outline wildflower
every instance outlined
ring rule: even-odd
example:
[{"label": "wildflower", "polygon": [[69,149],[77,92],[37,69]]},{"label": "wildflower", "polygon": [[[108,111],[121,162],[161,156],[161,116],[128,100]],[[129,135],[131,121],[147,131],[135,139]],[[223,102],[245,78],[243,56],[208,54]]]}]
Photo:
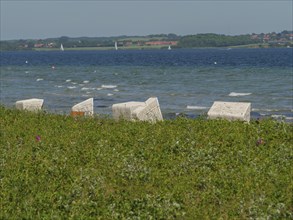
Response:
[{"label": "wildflower", "polygon": [[266,142],[261,138],[258,138],[257,142],[256,143],[257,146],[262,145]]},{"label": "wildflower", "polygon": [[41,138],[38,134],[35,139],[36,139],[37,142],[40,142],[41,140]]}]

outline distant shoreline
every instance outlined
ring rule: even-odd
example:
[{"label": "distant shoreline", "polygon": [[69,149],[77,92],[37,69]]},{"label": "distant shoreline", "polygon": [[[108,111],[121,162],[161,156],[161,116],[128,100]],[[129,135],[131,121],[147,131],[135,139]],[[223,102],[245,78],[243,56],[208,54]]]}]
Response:
[{"label": "distant shoreline", "polygon": [[198,34],[181,36],[174,34],[164,34],[140,36],[126,36],[104,37],[71,37],[63,36],[58,38],[36,39],[4,40],[0,42],[0,51],[27,50],[57,50],[64,47],[64,49],[69,48],[66,50],[95,50],[134,49],[138,50],[143,49],[165,49],[188,48],[264,48],[293,47],[293,31],[285,31],[278,33],[273,32],[269,33],[234,35],[226,35],[210,33]]},{"label": "distant shoreline", "polygon": [[[184,48],[178,47],[172,48],[172,50],[185,49],[258,49],[277,48],[293,48],[284,46],[276,47],[270,46],[265,44],[261,46],[258,44],[250,44],[248,45],[242,45],[226,47],[200,47]],[[77,47],[75,48],[64,48],[65,51],[100,51],[115,50],[115,48],[113,47]],[[131,47],[121,47],[117,50],[167,50],[167,47],[157,46],[135,46]],[[28,50],[29,49],[17,50],[0,50],[1,52],[5,52],[5,51],[9,52],[18,51],[36,51],[34,52],[43,51],[60,51],[60,49],[58,48],[35,48]]]}]

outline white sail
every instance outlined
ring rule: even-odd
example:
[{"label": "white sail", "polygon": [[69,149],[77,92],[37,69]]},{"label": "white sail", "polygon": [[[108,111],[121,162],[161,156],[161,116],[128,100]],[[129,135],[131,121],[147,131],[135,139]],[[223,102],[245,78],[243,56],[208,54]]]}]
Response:
[{"label": "white sail", "polygon": [[63,51],[64,51],[64,48],[62,44],[61,43],[60,50]]},{"label": "white sail", "polygon": [[171,50],[171,45],[169,45],[168,50]]},{"label": "white sail", "polygon": [[115,49],[118,50],[117,41],[115,41]]}]

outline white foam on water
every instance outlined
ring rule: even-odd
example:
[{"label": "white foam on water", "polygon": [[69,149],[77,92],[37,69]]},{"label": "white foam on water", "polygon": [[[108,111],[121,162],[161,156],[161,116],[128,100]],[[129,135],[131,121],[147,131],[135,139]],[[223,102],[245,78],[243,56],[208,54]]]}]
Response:
[{"label": "white foam on water", "polygon": [[277,119],[282,119],[289,120],[293,120],[293,117],[291,117],[283,115],[271,115],[272,118]]},{"label": "white foam on water", "polygon": [[193,106],[187,105],[186,109],[187,107],[187,109],[196,110],[203,110],[208,109],[208,107],[200,106]]},{"label": "white foam on water", "polygon": [[86,84],[90,82],[88,80],[84,80],[86,81],[84,81],[82,82]]},{"label": "white foam on water", "polygon": [[44,79],[41,78],[39,78],[35,81],[42,81]]},{"label": "white foam on water", "polygon": [[97,90],[102,90],[102,88],[97,88]]},{"label": "white foam on water", "polygon": [[117,87],[117,85],[103,85],[100,87],[107,89],[112,89]]},{"label": "white foam on water", "polygon": [[69,86],[66,88],[71,89],[73,89],[77,87],[75,86]]},{"label": "white foam on water", "polygon": [[261,109],[253,108],[252,111],[259,112],[274,112],[287,111],[285,112],[289,111],[293,112],[293,109],[289,110],[290,109]]},{"label": "white foam on water", "polygon": [[64,82],[71,82],[71,79],[68,79]]},{"label": "white foam on water", "polygon": [[76,82],[72,82],[73,86],[74,85],[78,84]]},{"label": "white foam on water", "polygon": [[248,96],[252,94],[253,93],[240,93],[232,92],[228,95],[231,97],[245,96]]},{"label": "white foam on water", "polygon": [[280,115],[271,115],[272,118],[284,118],[286,116]]},{"label": "white foam on water", "polygon": [[95,88],[88,87],[85,87],[81,88],[81,90],[95,90]]},{"label": "white foam on water", "polygon": [[30,73],[28,72],[30,71],[25,71],[26,74]]},{"label": "white foam on water", "polygon": [[108,93],[107,96],[113,96],[113,94],[112,93]]},{"label": "white foam on water", "polygon": [[64,87],[60,85],[55,85],[55,87],[60,88]]},{"label": "white foam on water", "polygon": [[118,92],[119,90],[118,89],[114,89],[113,91]]}]

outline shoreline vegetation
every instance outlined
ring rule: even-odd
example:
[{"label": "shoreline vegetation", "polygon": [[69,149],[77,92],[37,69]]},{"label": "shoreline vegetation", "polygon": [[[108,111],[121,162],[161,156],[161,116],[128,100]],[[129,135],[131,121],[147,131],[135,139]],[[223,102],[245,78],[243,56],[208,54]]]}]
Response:
[{"label": "shoreline vegetation", "polygon": [[167,120],[154,124],[143,122],[116,121],[98,116],[91,118],[51,114],[42,111],[37,113],[17,110],[0,106],[1,152],[1,173],[0,177],[1,183],[1,218],[6,219],[127,219],[228,219],[293,219],[292,210],[293,186],[292,181],[293,153],[293,125],[271,120],[252,120],[249,124],[238,121],[191,119],[180,117],[174,120]]},{"label": "shoreline vegetation", "polygon": [[268,33],[238,35],[232,36],[231,35],[215,34],[211,33],[181,36],[174,34],[162,34],[142,36],[127,36],[105,37],[75,37],[75,38],[64,36],[58,38],[9,40],[0,41],[0,50],[3,51],[27,50],[32,51],[43,51],[60,50],[61,44],[65,50],[114,50],[116,44],[118,49],[124,50],[139,49],[168,49],[169,45],[172,49],[183,48],[260,48],[283,47],[293,47],[293,31],[288,31],[286,30],[279,33],[274,32]]}]

